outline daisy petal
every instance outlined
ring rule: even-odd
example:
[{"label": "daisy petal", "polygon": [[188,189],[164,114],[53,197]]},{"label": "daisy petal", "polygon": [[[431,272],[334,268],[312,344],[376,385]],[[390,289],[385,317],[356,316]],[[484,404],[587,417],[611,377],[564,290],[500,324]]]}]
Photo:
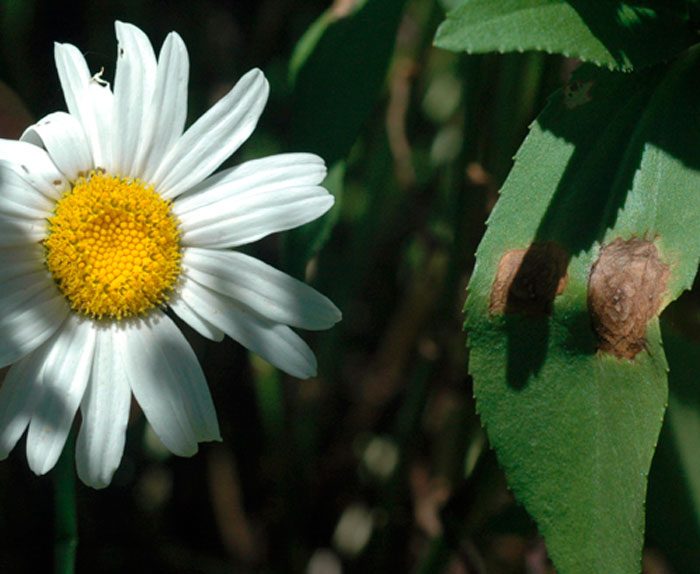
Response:
[{"label": "daisy petal", "polygon": [[146,117],[145,113],[152,99],[156,73],[156,58],[150,41],[140,29],[133,25],[117,21],[115,25],[118,42],[118,54],[114,85],[113,112],[113,123],[116,129],[112,129],[112,162],[110,166],[115,173],[124,176],[132,175],[132,171],[137,155]]},{"label": "daisy petal", "polygon": [[155,82],[155,89],[149,110],[145,120],[145,125],[134,168],[134,174],[145,181],[151,181],[164,156],[182,134],[186,120],[187,108],[187,87],[189,71],[189,62],[186,47],[181,37],[172,31],[166,38],[159,56]]},{"label": "daisy petal", "polygon": [[8,168],[16,171],[35,189],[50,199],[57,200],[63,193],[69,189],[69,183],[55,165],[45,150],[35,145],[25,142],[0,139],[0,161]]},{"label": "daisy petal", "polygon": [[54,43],[54,56],[59,78],[69,112],[79,118],[84,96],[85,86],[90,82],[90,73],[86,62],[82,54],[78,48],[70,44],[66,44]]},{"label": "daisy petal", "polygon": [[180,219],[183,230],[182,241],[184,246],[202,247],[216,249],[238,246],[254,242],[270,234],[294,228],[314,220],[321,216],[333,206],[335,199],[322,187],[301,187],[276,191],[261,195],[247,195],[243,197],[215,203],[184,215]]},{"label": "daisy petal", "polygon": [[85,60],[81,52],[73,45],[56,43],[54,49],[55,60],[68,111],[80,121],[91,148],[94,162],[96,166],[108,166],[111,158],[111,111],[112,95],[108,86],[102,84],[97,77],[91,77]]},{"label": "daisy petal", "polygon": [[49,343],[25,357],[12,366],[0,387],[0,459],[5,459],[14,447],[28,425],[41,392],[41,384],[40,373],[51,345]]},{"label": "daisy petal", "polygon": [[171,299],[168,303],[169,307],[184,321],[201,335],[206,338],[218,342],[222,341],[225,335],[222,331],[204,319],[191,307],[178,296]]},{"label": "daisy petal", "polygon": [[177,199],[173,207],[174,212],[180,216],[212,204],[235,200],[248,195],[261,195],[270,192],[304,186],[314,186],[320,184],[325,178],[327,172],[324,160],[314,154],[304,153],[287,153],[249,161],[211,176]]},{"label": "daisy petal", "polygon": [[44,342],[56,331],[68,314],[69,310],[65,300],[56,290],[54,285],[50,284],[41,290],[33,288],[26,293],[16,292],[10,296],[3,298],[0,304],[0,332],[8,334],[0,339],[0,367],[4,367],[31,352]]},{"label": "daisy petal", "polygon": [[25,301],[38,292],[46,290],[52,283],[50,275],[45,269],[38,269],[26,273],[16,274],[11,277],[7,277],[3,276],[0,280],[0,307],[8,308],[13,303],[10,303],[12,297],[19,297],[21,301]]},{"label": "daisy petal", "polygon": [[10,216],[0,213],[0,247],[13,246],[21,246],[42,241],[46,235],[47,225],[45,220],[20,218]]},{"label": "daisy petal", "polygon": [[2,190],[0,197],[0,214],[23,218],[45,219],[50,216],[55,203],[38,191],[25,179],[17,169],[6,162],[0,162],[0,183]]},{"label": "daisy petal", "polygon": [[198,183],[208,176],[240,146],[251,134],[266,103],[269,90],[268,82],[260,70],[254,69],[241,78],[228,94],[223,97],[181,136],[159,166],[151,181],[159,192],[167,199],[174,198]]},{"label": "daisy petal", "polygon": [[237,307],[234,301],[207,288],[191,280],[184,280],[182,287],[181,297],[204,317],[231,337],[275,366],[295,377],[304,379],[315,376],[317,367],[315,356],[306,343],[287,326],[274,323],[265,319],[246,312]]},{"label": "daisy petal", "polygon": [[155,312],[146,319],[138,322],[118,333],[123,354],[123,363],[134,395],[154,430],[166,447],[179,456],[190,456],[198,451],[198,442],[220,439],[218,424],[212,400],[201,368],[193,351],[180,331],[170,319],[161,312]]},{"label": "daisy petal", "polygon": [[29,426],[27,437],[27,457],[29,466],[36,474],[41,475],[52,469],[61,453],[86,387],[92,365],[96,335],[96,331],[91,321],[81,319],[71,314],[53,341],[41,373],[42,385],[40,396]]},{"label": "daisy petal", "polygon": [[119,340],[114,335],[115,327],[111,325],[97,331],[97,337],[91,375],[81,405],[82,422],[76,445],[76,459],[78,476],[86,484],[94,488],[104,488],[109,484],[122,459],[131,400],[131,391],[122,362],[121,350],[117,347]]},{"label": "daisy petal", "polygon": [[3,282],[17,276],[40,271],[46,270],[44,262],[44,247],[35,243],[28,243],[22,246],[0,247],[0,269],[4,269],[0,281]]},{"label": "daisy petal", "polygon": [[45,148],[58,169],[71,181],[75,181],[79,176],[87,174],[94,166],[91,151],[81,124],[74,116],[64,112],[56,112],[46,116],[37,123],[27,128],[20,139],[29,143]]},{"label": "daisy petal", "polygon": [[35,349],[50,337],[58,328],[69,313],[69,309],[63,296],[58,292],[53,284],[49,283],[45,288],[38,290],[33,286],[28,292],[16,292],[0,300],[0,332],[5,333],[0,342],[0,366],[5,366],[12,363]]},{"label": "daisy petal", "polygon": [[[93,151],[93,157],[96,168],[111,168],[112,164],[112,138],[110,137],[113,130],[113,95],[109,87],[101,84],[94,78],[87,87],[87,95],[91,100],[94,115],[97,134],[91,142],[91,148]],[[95,151],[97,145],[99,145],[99,151]]]},{"label": "daisy petal", "polygon": [[341,313],[331,301],[304,283],[250,256],[237,252],[190,248],[186,248],[183,255],[183,264],[185,274],[199,283],[233,299],[271,321],[305,329],[315,330],[329,328],[341,319]]}]

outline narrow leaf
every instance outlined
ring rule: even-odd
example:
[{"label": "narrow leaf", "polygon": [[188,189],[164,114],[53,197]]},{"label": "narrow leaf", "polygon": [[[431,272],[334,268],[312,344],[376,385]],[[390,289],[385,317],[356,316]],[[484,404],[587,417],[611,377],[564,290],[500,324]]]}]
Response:
[{"label": "narrow leaf", "polygon": [[306,263],[318,253],[328,240],[332,231],[340,216],[344,176],[345,178],[345,161],[339,161],[330,169],[324,185],[336,199],[334,207],[324,216],[285,235],[284,242],[285,267],[291,273],[299,277],[303,277]]},{"label": "narrow leaf", "polygon": [[[298,44],[290,64],[290,75],[293,85],[292,132],[292,149],[319,154],[334,170],[329,183],[338,201],[341,196],[344,162],[364,123],[370,114],[383,86],[405,0],[364,0],[356,3],[355,10],[343,15],[338,12],[339,3],[321,16],[310,28]],[[318,221],[286,234],[284,253],[285,267],[294,275],[301,276],[306,263],[325,243],[337,218],[338,207]]]},{"label": "narrow leaf", "polygon": [[292,136],[294,149],[320,154],[330,166],[346,156],[370,113],[384,82],[405,0],[364,0],[351,14],[340,16],[332,7],[314,24],[300,41],[291,62],[291,74],[293,82]]}]

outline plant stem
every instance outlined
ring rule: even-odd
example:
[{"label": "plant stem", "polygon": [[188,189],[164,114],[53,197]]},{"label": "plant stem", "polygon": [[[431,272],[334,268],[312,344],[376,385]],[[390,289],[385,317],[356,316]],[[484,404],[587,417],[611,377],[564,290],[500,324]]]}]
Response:
[{"label": "plant stem", "polygon": [[74,437],[71,433],[54,470],[54,528],[55,532],[54,543],[54,558],[55,574],[74,574],[76,549],[78,541],[75,483],[75,473],[73,465],[74,457]]}]

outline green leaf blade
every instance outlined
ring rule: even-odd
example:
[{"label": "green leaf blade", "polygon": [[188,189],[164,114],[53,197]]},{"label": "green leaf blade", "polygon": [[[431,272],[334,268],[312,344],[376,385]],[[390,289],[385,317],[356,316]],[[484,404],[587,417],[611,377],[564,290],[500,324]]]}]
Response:
[{"label": "green leaf blade", "polygon": [[375,102],[384,82],[405,0],[366,0],[352,14],[339,18],[324,14],[300,41],[292,58],[291,73],[294,85],[293,95],[292,142],[295,148],[320,154],[331,165],[347,156]]},{"label": "green leaf blade", "polygon": [[[405,0],[363,0],[350,14],[340,17],[330,9],[317,20],[298,43],[290,63],[290,77],[293,85],[292,130],[291,146],[295,150],[316,153],[332,168],[326,184],[339,202],[342,196],[342,181],[345,171],[345,161],[382,89],[393,50],[397,31]],[[303,276],[306,263],[322,248],[338,218],[338,204],[331,212],[318,221],[289,232],[285,235],[284,260],[287,271],[298,277]]]},{"label": "green leaf blade", "polygon": [[468,0],[449,13],[437,32],[435,42],[438,47],[454,51],[465,51],[469,53],[502,52],[533,50],[559,54],[615,70],[627,71],[646,66],[671,58],[695,42],[686,22],[688,16],[683,9],[674,3],[662,4],[631,2],[589,2],[585,0]]}]

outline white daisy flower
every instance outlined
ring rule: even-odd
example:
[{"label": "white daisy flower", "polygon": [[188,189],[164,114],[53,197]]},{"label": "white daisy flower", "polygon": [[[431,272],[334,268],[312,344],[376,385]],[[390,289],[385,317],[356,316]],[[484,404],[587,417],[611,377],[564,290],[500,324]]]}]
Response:
[{"label": "white daisy flower", "polygon": [[210,175],[250,136],[265,105],[270,88],[261,70],[252,70],[185,132],[189,61],[181,36],[169,33],[157,59],[146,35],[133,25],[117,22],[118,56],[113,92],[100,75],[92,76],[80,51],[70,44],[55,44],[55,61],[69,112],[54,112],[26,130],[20,141],[0,141],[0,366],[12,365],[0,390],[0,458],[6,458],[26,429],[27,463],[36,474],[44,474],[56,464],[79,407],[82,417],[76,448],[77,473],[86,484],[98,488],[108,485],[121,460],[132,393],[164,445],[176,455],[192,456],[202,441],[221,440],[216,415],[204,375],[186,339],[164,311],[166,306],[206,338],[219,342],[226,334],[290,375],[306,379],[317,372],[313,352],[291,328],[327,329],[340,319],[340,311],[326,298],[303,283],[233,248],[316,219],[333,206],[334,199],[320,184],[327,173],[322,158],[307,153],[283,154],[256,160]]}]

